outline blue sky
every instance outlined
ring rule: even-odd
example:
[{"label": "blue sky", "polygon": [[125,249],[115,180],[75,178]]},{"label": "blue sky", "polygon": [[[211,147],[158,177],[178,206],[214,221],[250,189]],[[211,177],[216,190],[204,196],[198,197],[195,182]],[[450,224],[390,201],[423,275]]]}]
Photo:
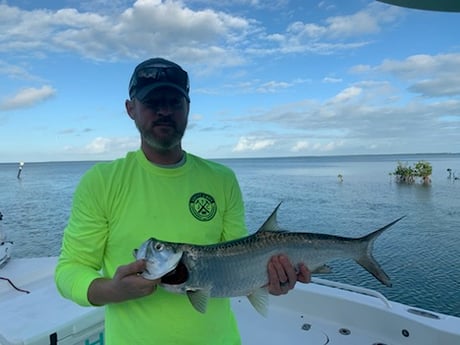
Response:
[{"label": "blue sky", "polygon": [[0,1],[0,162],[83,160],[101,160],[117,158],[139,147],[138,131],[124,110],[129,78],[136,64],[149,57],[162,56],[178,62],[189,72],[191,79],[191,109],[188,128],[183,142],[185,150],[209,158],[361,154],[441,152],[460,152],[460,13],[443,13],[401,8],[369,0],[297,0],[194,0],[186,1],[64,0],[58,1],[30,0]]}]

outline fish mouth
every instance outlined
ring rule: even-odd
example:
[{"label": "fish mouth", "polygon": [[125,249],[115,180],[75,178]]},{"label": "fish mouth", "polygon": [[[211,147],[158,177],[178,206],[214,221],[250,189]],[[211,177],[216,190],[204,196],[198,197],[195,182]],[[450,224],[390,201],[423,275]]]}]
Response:
[{"label": "fish mouth", "polygon": [[189,274],[189,272],[187,268],[184,263],[180,260],[176,267],[173,270],[162,277],[161,278],[161,282],[162,284],[173,285],[179,285],[184,283],[188,280]]}]

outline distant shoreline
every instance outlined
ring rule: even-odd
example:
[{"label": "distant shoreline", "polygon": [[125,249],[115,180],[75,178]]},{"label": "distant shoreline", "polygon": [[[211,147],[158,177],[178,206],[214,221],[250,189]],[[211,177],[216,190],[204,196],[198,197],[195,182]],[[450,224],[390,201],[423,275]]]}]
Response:
[{"label": "distant shoreline", "polygon": [[[322,158],[326,159],[337,158],[347,158],[392,157],[416,157],[425,156],[429,157],[456,156],[460,156],[460,152],[441,152],[439,153],[392,153],[370,154],[342,154],[320,155],[309,155],[287,156],[262,156],[240,157],[212,158],[204,157],[210,160],[220,161],[241,160],[252,159],[252,160],[275,159],[320,159]],[[42,164],[65,163],[89,163],[108,162],[123,157],[121,156],[113,159],[95,160],[73,160],[65,161],[67,160],[45,161],[22,161],[28,164]],[[15,162],[0,162],[0,165],[10,165],[12,164],[17,165],[20,161]]]}]

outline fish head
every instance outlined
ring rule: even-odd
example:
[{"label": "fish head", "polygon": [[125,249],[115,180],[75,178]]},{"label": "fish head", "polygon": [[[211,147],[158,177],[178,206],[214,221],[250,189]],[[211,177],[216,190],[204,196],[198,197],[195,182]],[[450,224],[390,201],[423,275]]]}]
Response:
[{"label": "fish head", "polygon": [[145,260],[146,264],[146,269],[141,275],[147,279],[152,280],[160,278],[175,269],[179,263],[182,257],[183,251],[179,249],[172,243],[160,241],[151,237],[150,239],[144,242],[134,253],[135,258]]}]

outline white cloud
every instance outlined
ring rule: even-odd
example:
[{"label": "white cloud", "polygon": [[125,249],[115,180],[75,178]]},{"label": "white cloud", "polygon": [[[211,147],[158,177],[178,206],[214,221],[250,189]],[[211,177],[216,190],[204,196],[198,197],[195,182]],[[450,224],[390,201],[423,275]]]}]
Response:
[{"label": "white cloud", "polygon": [[269,82],[264,83],[257,88],[257,91],[261,93],[274,93],[280,90],[281,89],[285,89],[290,87],[293,85],[286,82],[269,81]]},{"label": "white cloud", "polygon": [[129,58],[137,58],[150,55],[159,55],[173,57],[182,61],[190,61],[195,63],[212,61],[222,66],[239,64],[243,59],[235,54],[232,47],[253,30],[251,21],[241,17],[207,9],[194,11],[177,1],[138,0],[129,8],[118,14],[114,13],[104,14],[81,12],[74,9],[26,11],[0,3],[0,20],[3,32],[8,32],[8,35],[0,35],[0,52],[18,52],[32,50],[47,53],[69,51],[91,59],[108,61]]},{"label": "white cloud", "polygon": [[92,141],[92,142],[85,146],[85,151],[88,153],[96,154],[108,152],[112,143],[112,140],[108,138],[98,137]]},{"label": "white cloud", "polygon": [[282,52],[286,53],[305,52],[312,52],[328,54],[338,50],[353,49],[367,45],[370,42],[363,37],[367,36],[374,35],[380,32],[384,26],[399,19],[402,13],[400,9],[393,8],[379,4],[370,4],[366,8],[351,15],[335,16],[326,18],[323,23],[313,23],[298,21],[291,23],[286,29],[284,35],[279,33],[268,35],[267,39],[280,44]]},{"label": "white cloud", "polygon": [[31,74],[30,73],[27,69],[21,66],[13,64],[8,63],[0,60],[0,75],[5,75],[9,78],[16,80],[40,81],[41,81],[41,79]]},{"label": "white cloud", "polygon": [[[240,118],[241,121],[249,121],[248,128],[264,127],[275,133],[283,132],[283,138],[278,133],[277,148],[282,146],[291,152],[309,154],[333,152],[337,153],[364,152],[401,152],[407,150],[406,146],[417,148],[425,147],[429,142],[430,150],[440,150],[437,144],[450,140],[453,144],[458,142],[458,137],[460,106],[460,99],[451,96],[443,98],[417,97],[402,97],[400,85],[384,80],[364,80],[343,88],[327,99],[321,101],[310,99],[280,105],[254,115]],[[453,91],[458,84],[452,84],[450,79],[446,77],[444,85],[440,84],[437,89],[447,93],[449,84]],[[432,90],[430,96],[434,95],[436,90]],[[421,86],[422,82],[413,85]]]},{"label": "white cloud", "polygon": [[106,137],[95,137],[92,141],[85,145],[80,146],[76,145],[66,145],[61,151],[67,155],[76,156],[85,156],[90,157],[97,156],[106,158],[110,158],[123,156],[127,152],[139,148],[139,138],[135,137],[114,137],[110,138]]},{"label": "white cloud", "polygon": [[319,146],[319,150],[323,152],[332,152],[344,145],[344,141],[332,141],[325,144]]},{"label": "white cloud", "polygon": [[330,103],[343,103],[352,100],[358,96],[362,93],[362,89],[358,87],[354,86],[352,86],[343,90],[335,96],[330,100]]},{"label": "white cloud", "polygon": [[115,138],[97,137],[84,147],[83,152],[90,154],[100,154],[112,152],[124,152],[135,149],[139,147],[139,138],[134,139],[133,137]]},{"label": "white cloud", "polygon": [[87,1],[80,7],[89,8],[98,12],[82,12],[68,7],[57,11],[41,9],[27,11],[0,3],[0,19],[2,30],[9,35],[0,35],[0,52],[21,52],[34,50],[34,54],[49,54],[57,52],[72,52],[86,58],[102,61],[114,61],[126,59],[137,59],[151,55],[169,57],[180,61],[209,68],[241,65],[244,61],[261,55],[272,54],[290,54],[298,52],[307,52],[330,53],[335,50],[354,49],[369,43],[359,35],[368,35],[377,33],[385,23],[395,21],[398,17],[398,11],[384,6],[369,6],[365,9],[354,14],[327,18],[322,24],[296,21],[288,25],[284,31],[269,33],[262,23],[248,16],[231,14],[207,6],[203,9],[193,9],[180,1],[138,0],[131,4],[127,1],[120,0],[103,10],[107,0],[98,0],[93,6]]},{"label": "white cloud", "polygon": [[369,65],[359,64],[361,65],[356,65],[350,68],[350,72],[353,73],[363,73],[367,72],[372,71],[372,67]]},{"label": "white cloud", "polygon": [[295,144],[291,149],[292,152],[301,152],[307,150],[310,146],[310,145],[308,141],[299,141],[295,143]]},{"label": "white cloud", "polygon": [[323,34],[333,37],[351,37],[364,34],[372,34],[380,31],[382,22],[384,22],[382,14],[375,13],[368,8],[368,9],[358,12],[352,15],[344,16],[337,16],[328,18],[324,27],[325,30]]},{"label": "white cloud", "polygon": [[[261,94],[276,93],[280,92],[284,90],[290,89],[302,84],[303,84],[311,81],[305,79],[296,78],[296,79],[284,81],[277,81],[273,80],[264,82],[259,79],[250,80],[246,80],[242,82],[235,84],[228,84],[220,91],[228,95],[230,93],[236,94],[247,93],[256,93]],[[210,93],[205,90],[198,90],[202,93]],[[214,91],[214,93],[219,93],[219,91]]]},{"label": "white cloud", "polygon": [[273,139],[262,138],[256,137],[240,137],[237,144],[236,145],[233,149],[232,151],[235,152],[259,151],[263,150],[274,145],[275,145],[276,141]]},{"label": "white cloud", "polygon": [[52,97],[56,94],[56,90],[50,86],[46,85],[39,88],[26,88],[21,90],[17,94],[7,98],[0,102],[0,110],[8,110],[27,107],[30,107],[40,102]]},{"label": "white cloud", "polygon": [[452,72],[460,70],[460,53],[453,53],[449,54],[444,54],[432,55],[422,54],[410,56],[403,60],[392,60],[388,59],[374,69],[378,72],[382,72],[389,73],[404,81],[413,83],[407,88],[412,92],[420,94],[426,97],[431,97],[460,95],[460,74]]},{"label": "white cloud", "polygon": [[342,78],[326,77],[323,78],[323,83],[340,83],[344,80]]}]

